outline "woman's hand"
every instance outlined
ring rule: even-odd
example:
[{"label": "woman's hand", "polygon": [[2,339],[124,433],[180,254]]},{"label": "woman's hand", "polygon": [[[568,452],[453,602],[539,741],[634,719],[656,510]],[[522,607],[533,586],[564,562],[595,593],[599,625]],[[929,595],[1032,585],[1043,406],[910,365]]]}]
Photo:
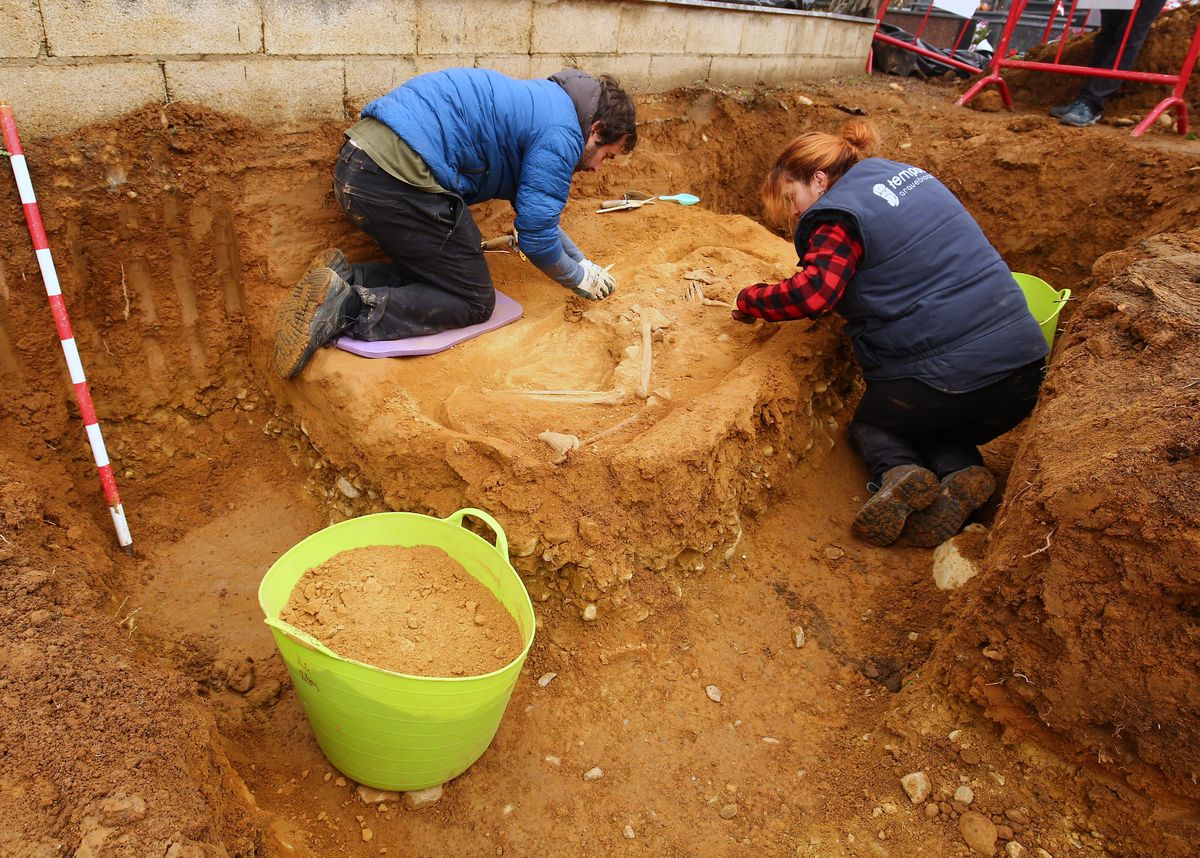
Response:
[{"label": "woman's hand", "polygon": [[760,319],[759,317],[744,312],[738,309],[738,305],[742,303],[741,299],[748,291],[766,286],[768,284],[762,283],[758,283],[742,289],[735,300],[731,315],[734,320],[746,324],[752,324]]}]

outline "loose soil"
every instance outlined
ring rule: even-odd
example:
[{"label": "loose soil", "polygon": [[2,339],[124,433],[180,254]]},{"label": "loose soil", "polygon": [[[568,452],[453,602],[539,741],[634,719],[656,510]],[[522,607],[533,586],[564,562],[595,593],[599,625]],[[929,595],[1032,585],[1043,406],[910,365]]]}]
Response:
[{"label": "loose soil", "polygon": [[[1200,148],[1158,127],[1138,141],[1121,128],[1067,129],[1020,101],[1014,114],[953,107],[963,84],[860,77],[785,92],[687,91],[642,99],[638,151],[576,182],[563,224],[583,248],[617,274],[618,292],[600,305],[577,301],[513,255],[488,257],[497,286],[525,306],[521,322],[435,357],[375,362],[324,349],[294,384],[271,378],[267,357],[274,306],[320,248],[336,244],[357,260],[376,253],[333,205],[329,171],[342,126],[262,130],[182,103],[152,108],[62,139],[27,141],[26,153],[139,553],[116,551],[12,186],[0,187],[0,470],[0,853],[25,856],[426,854],[889,855],[964,856],[967,806],[1033,855],[1193,856],[1200,833],[1200,700],[1196,519]],[[775,153],[800,130],[838,128],[850,110],[864,110],[882,132],[882,154],[929,168],[958,194],[1012,267],[1074,291],[1040,405],[1027,423],[983,451],[1006,488],[979,516],[990,532],[979,575],[953,594],[933,587],[928,550],[866,547],[848,532],[867,477],[842,434],[861,385],[836,320],[749,328],[686,298],[687,274],[705,270],[713,299],[792,269],[794,248],[758,222],[757,184]],[[467,505],[488,509],[504,526],[537,608],[538,633],[493,746],[428,809],[366,804],[320,754],[254,597],[265,569],[303,536],[350,515],[396,508],[444,516]],[[597,203],[629,190],[697,193],[703,203],[597,216]],[[485,237],[512,224],[505,204],[475,210]],[[643,319],[651,319],[652,383],[640,392]],[[914,805],[899,778],[925,771],[932,794]],[[548,430],[592,441],[564,454],[537,438]],[[593,403],[535,393],[556,388],[605,394]]]},{"label": "loose soil", "polygon": [[340,656],[388,671],[430,677],[479,676],[507,666],[522,652],[523,644],[517,624],[491,592],[439,547],[374,546],[344,551],[303,573],[279,618],[318,639]]}]

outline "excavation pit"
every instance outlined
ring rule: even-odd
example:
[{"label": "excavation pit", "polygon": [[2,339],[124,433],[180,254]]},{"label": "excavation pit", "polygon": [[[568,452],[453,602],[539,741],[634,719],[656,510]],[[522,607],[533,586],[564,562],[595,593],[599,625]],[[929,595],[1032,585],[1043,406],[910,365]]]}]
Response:
[{"label": "excavation pit", "polygon": [[[1200,193],[1194,146],[1158,131],[1137,142],[1113,127],[1070,133],[1035,111],[1003,114],[950,109],[946,85],[866,79],[785,93],[687,92],[645,99],[636,153],[577,184],[563,222],[579,244],[618,274],[618,293],[597,305],[578,301],[515,256],[489,255],[496,285],[525,306],[523,320],[434,357],[375,361],[324,349],[295,383],[272,377],[267,359],[274,306],[319,249],[336,244],[357,260],[375,253],[332,204],[329,173],[341,126],[265,130],[180,103],[154,108],[61,139],[26,141],[31,168],[140,557],[116,552],[11,186],[0,194],[0,369],[10,394],[0,406],[4,651],[0,719],[7,743],[0,850],[109,848],[182,854],[376,854],[389,843],[444,854],[556,854],[632,844],[660,854],[875,854],[863,844],[949,856],[962,850],[951,798],[965,776],[981,809],[1030,850],[1185,856],[1194,840],[1195,705],[1194,581],[1188,577],[1187,511],[1194,498],[1194,264]],[[865,547],[848,533],[866,478],[842,434],[861,384],[836,320],[754,328],[731,322],[725,309],[687,300],[690,284],[726,302],[744,285],[790,272],[792,244],[760,224],[755,188],[772,157],[795,132],[844,122],[842,105],[866,109],[884,137],[884,155],[928,167],[959,195],[1012,267],[1074,291],[1042,401],[1030,424],[985,449],[989,465],[1020,480],[981,517],[994,533],[979,576],[951,595],[933,587],[928,551]],[[467,504],[486,509],[506,526],[541,627],[494,744],[431,808],[411,814],[395,797],[374,806],[322,758],[253,598],[263,573],[285,549],[334,520],[389,509],[445,515]],[[702,203],[596,215],[598,203],[630,190],[697,193]],[[898,779],[926,770],[933,801],[913,809]],[[475,211],[485,236],[501,235],[512,221],[504,205]],[[1124,681],[1144,683],[1148,708],[1121,702]],[[1136,539],[1104,536],[1121,520],[1140,522]],[[1091,591],[1072,590],[1079,568],[1090,570]],[[644,384],[644,323],[653,358]],[[1178,740],[1169,754],[1152,724]],[[1085,657],[1109,645],[1103,666]]]}]

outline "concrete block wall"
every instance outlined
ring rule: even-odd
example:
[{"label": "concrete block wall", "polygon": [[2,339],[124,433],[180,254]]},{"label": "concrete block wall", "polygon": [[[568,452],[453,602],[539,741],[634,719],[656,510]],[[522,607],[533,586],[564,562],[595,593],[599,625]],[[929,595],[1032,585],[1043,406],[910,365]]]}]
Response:
[{"label": "concrete block wall", "polygon": [[0,0],[0,99],[11,104],[26,135],[60,133],[153,103],[182,99],[271,124],[320,119],[349,121],[347,112],[419,73],[456,66],[491,67],[516,77],[544,76],[568,65],[615,75],[630,92],[654,92],[692,84],[743,86],[787,84],[863,72],[875,22],[838,15],[735,5],[707,0],[85,0]]}]

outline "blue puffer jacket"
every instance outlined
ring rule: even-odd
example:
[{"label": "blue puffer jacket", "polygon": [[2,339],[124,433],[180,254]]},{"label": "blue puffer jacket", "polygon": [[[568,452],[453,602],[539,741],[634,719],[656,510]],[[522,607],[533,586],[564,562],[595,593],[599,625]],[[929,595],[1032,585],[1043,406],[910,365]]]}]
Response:
[{"label": "blue puffer jacket", "polygon": [[579,253],[560,230],[559,220],[566,203],[573,172],[584,149],[584,136],[575,104],[563,87],[550,80],[515,80],[494,71],[465,68],[430,73],[413,78],[386,95],[368,104],[361,113],[385,123],[422,157],[441,186],[461,196],[468,205],[501,198],[513,203],[521,250],[547,275],[569,288],[583,281],[583,270],[572,256]]}]

